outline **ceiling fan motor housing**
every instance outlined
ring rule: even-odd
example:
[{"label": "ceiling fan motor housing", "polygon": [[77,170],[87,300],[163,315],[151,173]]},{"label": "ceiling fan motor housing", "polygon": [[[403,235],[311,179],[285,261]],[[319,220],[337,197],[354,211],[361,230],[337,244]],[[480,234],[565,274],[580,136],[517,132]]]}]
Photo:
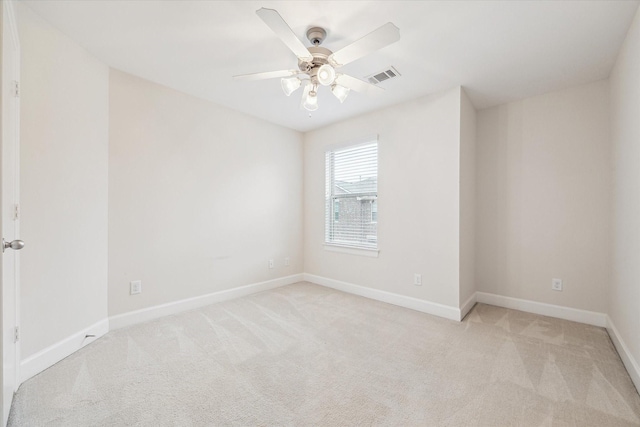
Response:
[{"label": "ceiling fan motor housing", "polygon": [[299,69],[305,73],[309,74],[313,83],[317,83],[317,72],[320,67],[325,64],[329,64],[328,58],[333,52],[328,49],[317,46],[307,48],[314,58],[311,62],[299,61]]}]

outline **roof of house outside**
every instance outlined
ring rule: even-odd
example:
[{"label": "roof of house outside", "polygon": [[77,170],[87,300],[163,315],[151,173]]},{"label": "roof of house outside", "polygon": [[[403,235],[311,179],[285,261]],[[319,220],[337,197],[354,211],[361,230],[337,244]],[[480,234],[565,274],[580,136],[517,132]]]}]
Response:
[{"label": "roof of house outside", "polygon": [[340,180],[335,181],[335,195],[348,194],[357,194],[377,192],[377,178],[367,178],[358,182],[338,181]]}]

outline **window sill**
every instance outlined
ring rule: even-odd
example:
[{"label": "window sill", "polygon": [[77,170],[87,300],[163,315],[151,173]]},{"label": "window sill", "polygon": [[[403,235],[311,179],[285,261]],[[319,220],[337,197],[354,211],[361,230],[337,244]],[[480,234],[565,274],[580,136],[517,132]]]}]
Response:
[{"label": "window sill", "polygon": [[324,249],[330,251],[350,254],[355,255],[371,257],[378,257],[379,253],[379,249],[371,249],[357,248],[345,246],[324,243]]}]

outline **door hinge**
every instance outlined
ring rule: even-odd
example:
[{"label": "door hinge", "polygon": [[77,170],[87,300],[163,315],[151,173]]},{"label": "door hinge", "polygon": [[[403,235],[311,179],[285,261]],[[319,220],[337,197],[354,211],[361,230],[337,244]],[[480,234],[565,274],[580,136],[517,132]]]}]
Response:
[{"label": "door hinge", "polygon": [[18,81],[14,81],[14,96],[16,97],[20,97],[20,83]]},{"label": "door hinge", "polygon": [[19,204],[15,204],[14,207],[14,215],[13,219],[16,220],[18,220],[20,217],[20,206]]},{"label": "door hinge", "polygon": [[17,325],[14,330],[14,343],[18,342],[20,338],[19,332],[19,328]]}]

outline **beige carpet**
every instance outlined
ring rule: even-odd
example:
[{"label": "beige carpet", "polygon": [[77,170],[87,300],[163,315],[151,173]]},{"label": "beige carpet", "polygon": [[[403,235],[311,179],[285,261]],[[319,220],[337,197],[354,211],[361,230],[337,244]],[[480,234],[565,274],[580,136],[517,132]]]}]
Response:
[{"label": "beige carpet", "polygon": [[604,329],[485,305],[477,305],[461,324],[306,283],[301,283],[112,332],[23,384],[16,395],[9,422],[10,426],[125,426],[285,425],[494,426],[617,426],[640,425],[640,398]]}]

